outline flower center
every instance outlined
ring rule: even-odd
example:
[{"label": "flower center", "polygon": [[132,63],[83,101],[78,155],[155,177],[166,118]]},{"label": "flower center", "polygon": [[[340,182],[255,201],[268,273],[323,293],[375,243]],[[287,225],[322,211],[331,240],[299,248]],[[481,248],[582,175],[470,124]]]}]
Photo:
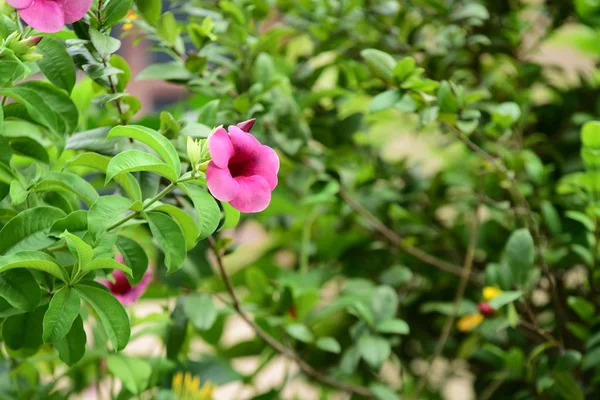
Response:
[{"label": "flower center", "polygon": [[229,161],[228,168],[233,178],[240,177],[248,177],[254,175],[251,170],[251,160],[247,159],[242,159],[234,157]]},{"label": "flower center", "polygon": [[110,283],[110,289],[112,293],[117,294],[124,294],[128,293],[131,289],[132,288],[128,280],[124,277],[120,279],[116,279],[115,283]]}]

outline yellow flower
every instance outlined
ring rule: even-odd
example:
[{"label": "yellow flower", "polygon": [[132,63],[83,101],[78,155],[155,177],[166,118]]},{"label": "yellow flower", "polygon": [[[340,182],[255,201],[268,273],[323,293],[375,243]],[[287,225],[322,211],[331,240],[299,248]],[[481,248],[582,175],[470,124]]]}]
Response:
[{"label": "yellow flower", "polygon": [[463,332],[468,332],[472,330],[481,324],[484,320],[484,316],[480,313],[476,313],[467,315],[461,317],[457,323],[457,329]]},{"label": "yellow flower", "polygon": [[125,23],[124,23],[122,28],[124,31],[128,31],[132,29],[134,25],[130,22],[137,20],[139,18],[137,14],[132,10],[129,10],[125,18],[129,21]]},{"label": "yellow flower", "polygon": [[501,294],[504,292],[499,288],[494,286],[488,286],[483,289],[483,298],[487,301],[489,301]]},{"label": "yellow flower", "polygon": [[202,387],[200,384],[200,378],[192,376],[189,372],[183,373],[184,372],[179,372],[174,375],[172,382],[172,390],[178,399],[195,400],[212,400],[216,386],[209,381],[206,381]]}]

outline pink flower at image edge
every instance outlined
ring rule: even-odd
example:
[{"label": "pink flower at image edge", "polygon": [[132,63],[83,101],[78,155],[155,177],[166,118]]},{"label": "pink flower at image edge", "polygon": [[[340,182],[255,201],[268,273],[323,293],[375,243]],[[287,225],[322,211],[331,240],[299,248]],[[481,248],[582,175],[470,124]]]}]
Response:
[{"label": "pink flower at image edge", "polygon": [[92,0],[7,0],[7,3],[18,10],[20,17],[28,24],[37,30],[42,32],[51,33],[59,32],[65,24],[69,24],[77,21],[84,17],[92,5]]},{"label": "pink flower at image edge", "polygon": [[276,152],[271,148],[260,143],[255,137],[238,126],[230,126],[228,132],[222,127],[217,128],[209,138],[208,143],[209,151],[212,159],[207,166],[206,176],[208,187],[213,196],[221,201],[228,202],[239,211],[247,213],[263,211],[271,201],[271,193],[277,185],[278,181],[279,159]]},{"label": "pink flower at image edge", "polygon": [[[124,272],[120,270],[115,270],[112,275],[114,279],[114,282],[104,280],[98,281],[102,284],[106,286],[117,300],[124,305],[130,305],[135,303],[143,294],[145,292],[153,277],[151,269],[148,269],[141,281],[136,285],[132,287],[126,277]],[[117,255],[115,259],[123,264],[124,262],[122,255]]]}]

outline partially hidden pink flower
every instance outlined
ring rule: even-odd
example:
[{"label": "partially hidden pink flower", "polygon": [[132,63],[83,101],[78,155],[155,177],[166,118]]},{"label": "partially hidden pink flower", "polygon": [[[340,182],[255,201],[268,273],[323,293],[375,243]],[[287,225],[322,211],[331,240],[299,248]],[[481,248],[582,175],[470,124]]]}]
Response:
[{"label": "partially hidden pink flower", "polygon": [[[103,280],[99,281],[99,282],[107,287],[113,295],[118,300],[124,305],[128,305],[133,304],[143,295],[152,279],[152,272],[150,267],[140,282],[136,285],[132,287],[126,277],[124,272],[120,270],[114,270],[113,275],[114,282]],[[114,258],[121,263],[124,264],[123,256],[118,255]]]},{"label": "partially hidden pink flower", "polygon": [[49,33],[54,33],[62,30],[63,26],[77,21],[84,17],[92,5],[92,0],[7,0],[8,4],[17,9],[21,18],[28,24],[39,31]]},{"label": "partially hidden pink flower", "polygon": [[235,208],[242,212],[250,213],[264,210],[270,202],[272,190],[276,187],[278,182],[279,158],[273,149],[260,143],[254,136],[237,126],[230,126],[228,132],[222,127],[217,128],[209,138],[208,143],[209,151],[212,159],[207,166],[206,176],[208,187],[213,196],[221,201],[228,202]]},{"label": "partially hidden pink flower", "polygon": [[236,125],[238,127],[243,131],[246,132],[250,132],[252,128],[256,121],[256,119],[254,118],[249,120],[241,122]]}]

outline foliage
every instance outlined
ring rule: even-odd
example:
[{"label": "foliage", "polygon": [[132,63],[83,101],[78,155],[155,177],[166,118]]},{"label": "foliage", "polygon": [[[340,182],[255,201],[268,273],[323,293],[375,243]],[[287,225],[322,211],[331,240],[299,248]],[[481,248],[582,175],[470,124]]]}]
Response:
[{"label": "foliage", "polygon": [[[0,390],[5,398],[67,398],[111,375],[121,381],[119,399],[147,396],[209,398],[214,388],[234,381],[253,386],[256,377],[280,355],[291,358],[324,399],[344,391],[356,399],[439,398],[448,379],[469,374],[477,398],[554,399],[593,399],[600,374],[598,299],[600,125],[597,121],[598,71],[569,79],[566,73],[531,57],[540,46],[564,42],[597,60],[600,5],[594,1],[516,2],[462,0],[234,1],[173,0],[167,9],[160,0],[99,1],[83,19],[39,41],[7,5],[0,14],[2,122],[0,141],[0,291],[3,348]],[[251,133],[278,152],[282,166],[270,206],[260,214],[242,215],[228,203],[216,200],[206,188],[206,139],[217,125],[233,125],[256,117]],[[99,280],[111,278],[113,269],[123,271],[129,290],[144,279],[149,263],[155,277],[144,298],[168,302],[163,311],[140,317],[134,307],[125,308]],[[141,101],[127,91],[130,80],[168,82],[182,87],[190,96],[156,115],[141,115]],[[154,63],[134,77],[125,58],[117,54],[125,40],[171,57],[169,62]],[[223,337],[234,313],[252,328],[256,336],[231,346]],[[161,351],[134,357],[125,348],[134,338],[158,337]],[[241,245],[222,231],[237,227],[265,237],[259,247]],[[261,361],[251,373],[235,370],[233,361],[253,355]],[[281,399],[283,387],[256,394],[255,399]],[[202,340],[212,351],[200,355],[192,344]],[[449,366],[439,372],[441,359]]]}]

